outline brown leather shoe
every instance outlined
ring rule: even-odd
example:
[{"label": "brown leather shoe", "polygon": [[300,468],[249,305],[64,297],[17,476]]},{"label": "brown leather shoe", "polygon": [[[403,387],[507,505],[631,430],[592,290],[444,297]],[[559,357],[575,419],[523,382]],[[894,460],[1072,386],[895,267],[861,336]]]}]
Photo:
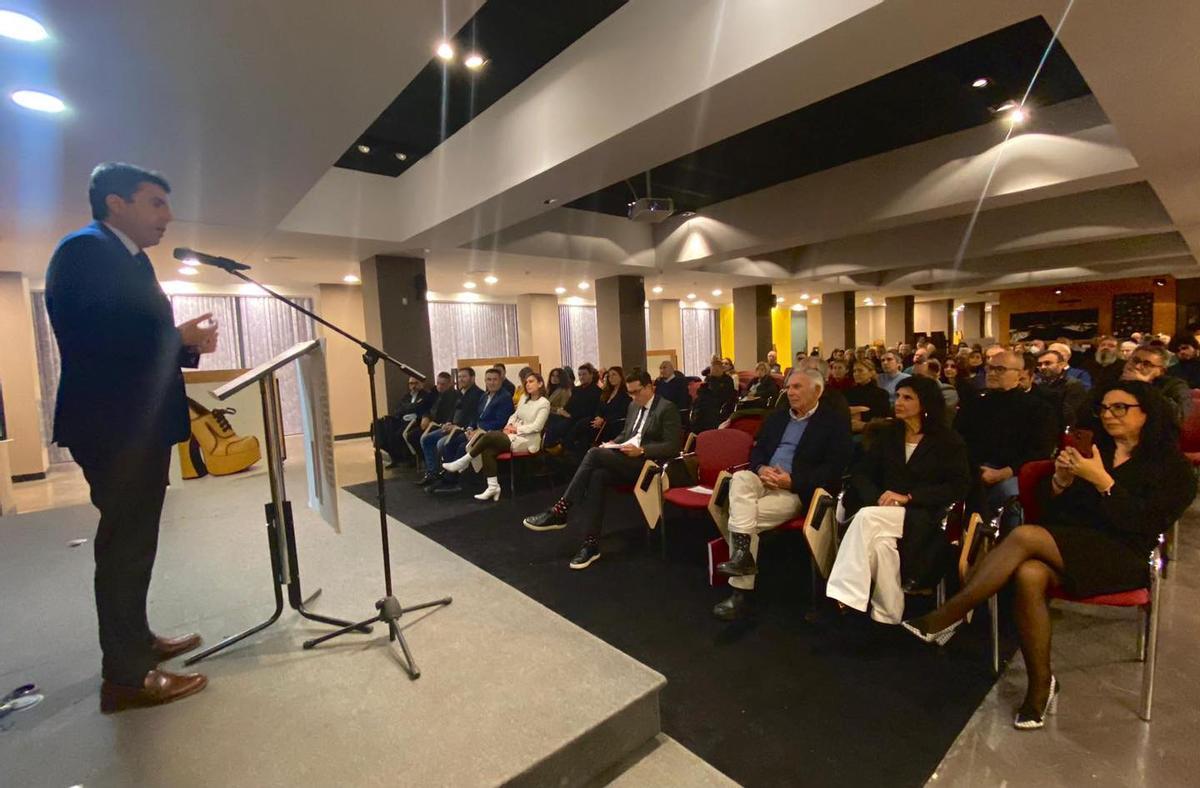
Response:
[{"label": "brown leather shoe", "polygon": [[207,678],[200,674],[176,674],[160,670],[151,670],[146,675],[142,687],[138,688],[115,684],[106,680],[102,682],[100,697],[101,713],[110,714],[128,709],[149,707],[169,703],[199,692],[207,685]]},{"label": "brown leather shoe", "polygon": [[164,662],[176,656],[186,653],[199,647],[202,643],[201,637],[195,633],[191,633],[175,638],[164,638],[156,636],[151,648],[158,662]]}]

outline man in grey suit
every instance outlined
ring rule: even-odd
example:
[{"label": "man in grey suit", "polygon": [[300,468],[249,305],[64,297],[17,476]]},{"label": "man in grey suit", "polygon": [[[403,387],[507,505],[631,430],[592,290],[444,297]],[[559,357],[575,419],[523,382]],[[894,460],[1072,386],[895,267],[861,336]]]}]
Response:
[{"label": "man in grey suit", "polygon": [[681,444],[681,419],[677,407],[671,402],[655,394],[654,380],[643,370],[634,368],[626,378],[627,391],[633,400],[627,412],[624,429],[613,441],[589,449],[562,498],[546,511],[524,519],[524,526],[539,532],[566,528],[570,511],[576,506],[586,528],[584,544],[570,563],[571,569],[585,569],[600,557],[599,539],[603,522],[605,498],[611,485],[634,484],[646,460],[666,460],[678,455]]}]

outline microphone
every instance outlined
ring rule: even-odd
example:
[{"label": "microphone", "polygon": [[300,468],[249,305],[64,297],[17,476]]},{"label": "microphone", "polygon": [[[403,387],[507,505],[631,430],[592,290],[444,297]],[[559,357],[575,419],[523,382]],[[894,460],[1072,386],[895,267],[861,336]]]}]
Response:
[{"label": "microphone", "polygon": [[193,260],[203,264],[220,268],[230,273],[243,270],[251,270],[249,266],[229,258],[211,255],[200,252],[184,247],[176,247],[173,253],[174,258],[178,260]]}]

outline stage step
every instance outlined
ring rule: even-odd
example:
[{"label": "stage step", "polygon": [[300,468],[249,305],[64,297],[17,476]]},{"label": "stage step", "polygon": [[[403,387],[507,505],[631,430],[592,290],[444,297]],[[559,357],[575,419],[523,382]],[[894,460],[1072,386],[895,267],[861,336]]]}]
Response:
[{"label": "stage step", "polygon": [[612,788],[700,788],[736,786],[735,782],[667,735],[660,733],[593,783],[596,787],[605,786]]}]

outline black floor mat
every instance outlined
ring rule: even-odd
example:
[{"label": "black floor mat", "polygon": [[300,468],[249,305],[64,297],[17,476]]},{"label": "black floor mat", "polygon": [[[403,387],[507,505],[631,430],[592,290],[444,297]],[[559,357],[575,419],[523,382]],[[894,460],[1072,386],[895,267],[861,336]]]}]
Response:
[{"label": "black floor mat", "polygon": [[[631,496],[612,495],[607,514],[602,558],[586,570],[572,571],[566,564],[580,544],[578,529],[536,533],[521,526],[522,518],[551,504],[558,493],[526,483],[530,493],[463,512],[446,509],[440,522],[423,515],[424,534],[667,677],[661,700],[664,731],[742,785],[923,786],[992,684],[987,658],[986,616],[964,629],[944,650],[922,644],[898,628],[876,624],[859,615],[840,616],[823,604],[821,614],[810,622],[810,579],[804,538],[798,533],[770,534],[763,542],[755,613],[749,620],[725,625],[709,612],[729,591],[708,586],[704,544],[716,531],[707,517],[670,512],[668,559],[662,559],[656,533],[650,542]],[[407,522],[409,512],[429,510],[420,490],[389,484],[388,512]],[[373,488],[360,486],[349,490],[374,504]],[[580,681],[586,681],[587,665],[580,665]]]}]

